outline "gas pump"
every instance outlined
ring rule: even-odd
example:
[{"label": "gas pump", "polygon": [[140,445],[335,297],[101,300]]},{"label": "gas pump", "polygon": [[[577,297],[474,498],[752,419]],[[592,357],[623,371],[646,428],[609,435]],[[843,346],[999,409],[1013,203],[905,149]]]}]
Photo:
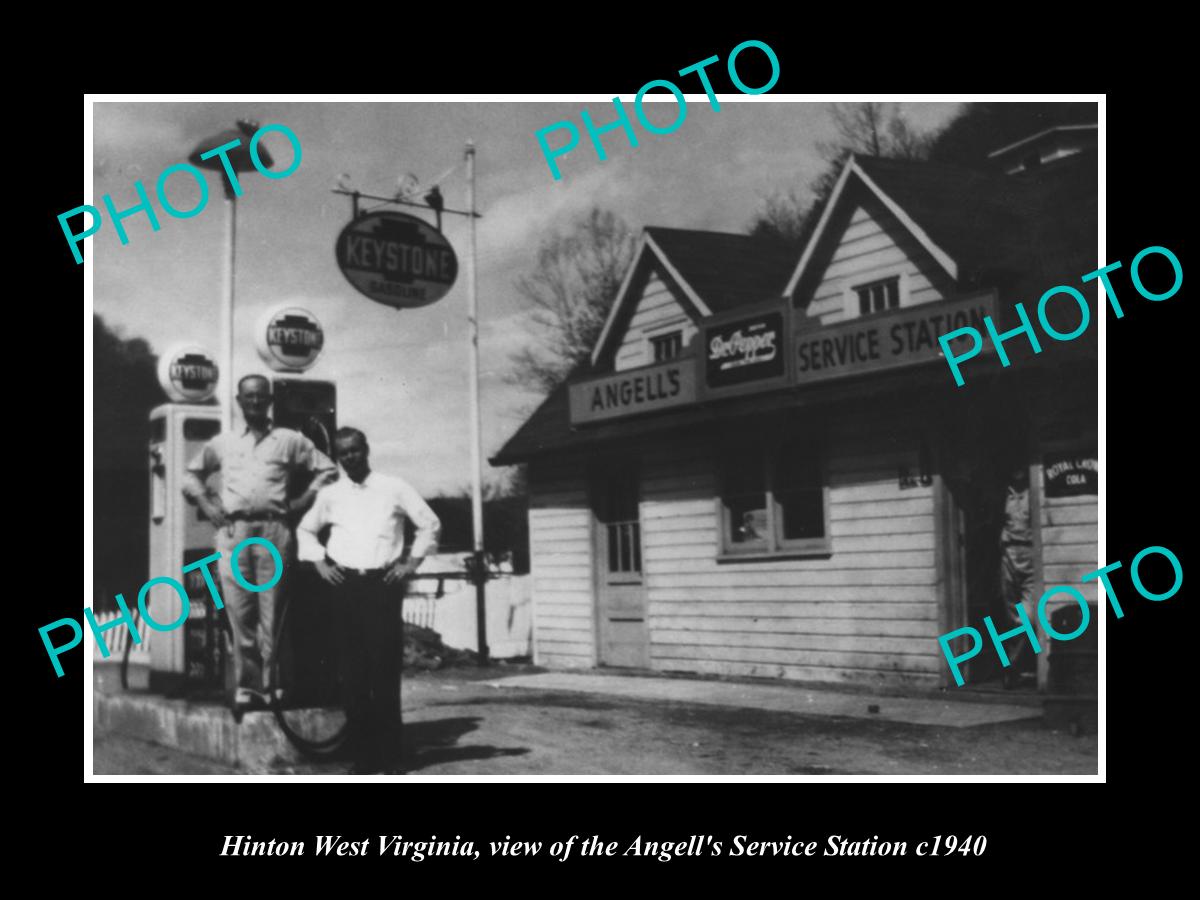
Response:
[{"label": "gas pump", "polygon": [[[220,408],[211,402],[219,374],[213,355],[197,345],[177,345],[160,356],[158,379],[171,401],[156,408],[150,413],[149,472],[151,483],[150,534],[150,576],[175,575],[190,563],[214,553],[213,525],[181,492],[187,465],[220,430]],[[159,692],[232,689],[223,610],[215,610],[202,572],[198,569],[182,575],[189,602],[189,616],[182,627],[163,633],[140,627],[144,641],[150,636],[150,688]],[[283,673],[295,697],[319,700],[337,688],[337,658],[332,652],[322,581],[291,561],[287,564],[286,603],[289,619],[281,646]],[[304,433],[322,453],[332,456],[336,417],[336,386],[331,382],[279,376],[273,380],[273,424]],[[270,309],[259,324],[257,342],[260,355],[275,371],[298,375],[313,365],[323,345],[323,331],[312,313],[293,307]],[[168,584],[153,589],[147,600],[154,619],[161,622],[175,621],[181,613],[181,600]],[[292,497],[306,490],[308,484],[292,484]],[[219,490],[218,474],[208,481],[210,489]]]},{"label": "gas pump", "polygon": [[[150,412],[149,473],[150,480],[149,577],[176,576],[186,565],[213,553],[213,525],[181,494],[186,465],[220,429],[219,407],[209,402],[217,381],[217,367],[210,353],[193,345],[170,349],[160,357],[159,380],[173,402],[162,404]],[[225,650],[218,619],[200,571],[188,572],[183,579],[189,598],[189,616],[181,628],[161,633],[142,626],[139,631],[150,646],[149,689],[158,692],[176,692],[185,686],[219,687],[223,678]],[[147,602],[152,615],[159,622],[172,622],[179,618],[182,602],[173,589],[165,585],[152,589]]]},{"label": "gas pump", "polygon": [[272,415],[275,426],[296,430],[308,437],[322,453],[333,458],[333,436],[336,431],[336,387],[333,382],[293,378],[274,378],[273,383],[273,410]]},{"label": "gas pump", "polygon": [[[275,426],[293,429],[307,436],[321,453],[333,457],[333,436],[336,430],[336,386],[332,382],[299,377],[315,364],[324,346],[324,332],[318,320],[309,310],[284,304],[265,310],[255,326],[256,347],[263,362],[279,374],[272,382],[273,404],[272,416]],[[292,563],[289,567],[284,589],[285,603],[278,654],[280,682],[286,694],[288,707],[315,707],[337,703],[339,696],[340,663],[330,623],[334,614],[324,582],[309,568]],[[288,490],[294,496],[307,489],[308,483],[293,483]]]},{"label": "gas pump", "polygon": [[[286,623],[282,630],[280,653],[281,681],[293,705],[320,706],[338,701],[340,668],[337,644],[329,625],[336,611],[331,608],[326,585],[308,566],[291,565],[286,584]],[[333,459],[333,436],[337,428],[335,383],[297,378],[274,378],[273,383],[273,419],[275,426],[293,429],[307,436],[321,452]],[[293,496],[306,490],[308,483],[293,483],[288,490]]]}]

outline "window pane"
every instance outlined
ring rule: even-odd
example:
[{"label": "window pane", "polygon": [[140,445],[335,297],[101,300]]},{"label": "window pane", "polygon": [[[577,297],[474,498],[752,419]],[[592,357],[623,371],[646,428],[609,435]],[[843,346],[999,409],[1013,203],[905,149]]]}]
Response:
[{"label": "window pane", "polygon": [[774,497],[781,522],[780,535],[783,541],[825,537],[823,477],[820,460],[812,443],[807,441],[793,441],[783,445],[776,461],[774,484]]},{"label": "window pane", "polygon": [[870,306],[869,289],[865,288],[858,288],[857,292],[859,300],[860,314],[864,315],[868,314],[871,310]]},{"label": "window pane", "polygon": [[757,446],[745,450],[726,453],[722,459],[722,473],[723,496],[729,539],[733,545],[769,546],[766,482],[763,450]]},{"label": "window pane", "polygon": [[619,526],[613,525],[607,525],[608,564],[608,572],[615,572],[619,571],[618,547],[617,533]]},{"label": "window pane", "polygon": [[767,543],[767,512],[764,493],[754,495],[740,495],[727,498],[726,502],[730,517],[730,538],[735,544],[758,543]]},{"label": "window pane", "polygon": [[824,527],[823,490],[819,488],[799,490],[778,493],[776,497],[783,523],[783,540],[793,540],[824,537]]},{"label": "window pane", "polygon": [[642,570],[642,563],[640,553],[640,524],[636,522],[631,523],[633,550],[633,571],[640,574]]},{"label": "window pane", "polygon": [[678,357],[682,349],[682,332],[677,331],[651,339],[655,362],[666,361]]},{"label": "window pane", "polygon": [[627,572],[631,570],[632,566],[632,552],[630,542],[630,528],[628,522],[618,526],[620,541],[620,571]]},{"label": "window pane", "polygon": [[886,283],[888,308],[894,309],[899,307],[898,279],[894,279]]}]

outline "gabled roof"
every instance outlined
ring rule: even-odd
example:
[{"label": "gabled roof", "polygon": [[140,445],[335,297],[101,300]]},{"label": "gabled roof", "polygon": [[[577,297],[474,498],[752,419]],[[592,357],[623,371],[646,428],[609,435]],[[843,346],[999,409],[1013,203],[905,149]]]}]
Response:
[{"label": "gabled roof", "polygon": [[648,226],[644,231],[632,264],[614,302],[591,357],[595,365],[616,340],[638,301],[643,282],[637,276],[645,273],[645,266],[656,266],[684,300],[684,306],[694,318],[709,316],[767,299],[781,297],[783,284],[794,260],[793,252],[741,234]]},{"label": "gabled roof", "polygon": [[[792,293],[849,178],[884,203],[926,248],[935,248],[953,263],[960,291],[981,285],[998,289],[1002,328],[1016,323],[1006,319],[1014,302],[1023,301],[1027,309],[1047,290],[1057,285],[1072,285],[1099,265],[1097,150],[1093,148],[1011,176],[934,163],[858,157],[848,163],[786,292],[781,286],[791,266],[790,253],[763,250],[745,236],[649,227],[645,238],[691,288],[714,313],[748,303]],[[593,446],[598,439],[619,440],[625,433],[719,414],[699,407],[668,411],[657,416],[572,429],[569,419],[568,390],[565,384],[553,391],[491,461],[502,466],[550,451]],[[863,390],[862,385],[830,383],[802,396],[839,391],[850,397]],[[798,400],[750,396],[735,401],[739,410],[760,402],[794,403]],[[1052,366],[1069,364],[1062,353],[1040,355],[1029,364]],[[913,372],[894,385],[915,386],[926,373],[944,381],[944,373]],[[587,361],[572,373],[572,380],[596,371]],[[617,302],[628,299],[628,279]]]},{"label": "gabled roof", "polygon": [[952,256],[911,214],[907,207],[878,184],[863,165],[868,161],[875,163],[892,161],[868,157],[851,156],[846,162],[820,218],[784,291],[789,297],[794,294],[802,278],[814,261],[822,242],[839,237],[829,233],[830,226],[840,205],[855,201],[850,186],[853,181],[861,184],[880,201],[939,264],[951,279],[958,280],[958,266]]},{"label": "gabled roof", "polygon": [[859,161],[862,168],[877,185],[895,199],[926,232],[952,255],[959,267],[958,283],[961,290],[983,285],[999,287],[1008,295],[1004,304],[1036,301],[1043,292],[1058,284],[1076,284],[1098,256],[1097,155],[1094,148],[1024,172],[1008,175],[927,162],[868,158]]},{"label": "gabled roof", "polygon": [[[808,267],[815,264],[822,241],[833,241],[841,236],[825,233],[839,205],[858,202],[851,185],[855,182],[885,205],[963,290],[984,284],[1013,288],[1013,278],[1045,275],[1046,269],[1038,260],[1054,263],[1048,256],[1079,258],[1081,252],[1096,253],[1096,151],[1087,150],[1033,170],[1012,175],[923,161],[853,156],[848,162],[785,292],[793,295]],[[1073,283],[1087,269],[1067,275]]]},{"label": "gabled roof", "polygon": [[712,314],[719,314],[749,304],[782,296],[782,288],[795,259],[794,251],[743,234],[657,227],[647,227],[646,231],[660,247],[674,266],[702,298]]}]

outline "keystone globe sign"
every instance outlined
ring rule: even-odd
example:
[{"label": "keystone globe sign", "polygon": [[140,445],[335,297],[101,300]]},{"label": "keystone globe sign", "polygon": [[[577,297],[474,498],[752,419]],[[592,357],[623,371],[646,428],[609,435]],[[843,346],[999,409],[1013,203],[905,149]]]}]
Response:
[{"label": "keystone globe sign", "polygon": [[379,211],[363,215],[348,224],[339,235],[335,247],[337,263],[349,282],[364,295],[379,303],[396,308],[411,308],[432,304],[447,294],[455,282],[458,272],[458,261],[453,248],[439,231],[417,217],[392,211]]},{"label": "keystone globe sign", "polygon": [[274,370],[288,372],[303,372],[316,362],[324,346],[324,332],[319,322],[311,312],[299,307],[284,305],[268,309],[259,320],[255,329],[256,347],[261,358]]},{"label": "keystone globe sign", "polygon": [[176,344],[160,356],[157,368],[158,381],[171,400],[178,402],[204,402],[212,396],[217,385],[219,371],[214,357],[203,347],[193,344]]}]

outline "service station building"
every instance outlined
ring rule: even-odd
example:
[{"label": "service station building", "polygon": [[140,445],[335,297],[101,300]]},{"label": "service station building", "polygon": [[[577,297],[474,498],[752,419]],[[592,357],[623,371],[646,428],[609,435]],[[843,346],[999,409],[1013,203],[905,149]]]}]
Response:
[{"label": "service station building", "polygon": [[[1095,582],[1080,586],[1080,576],[1097,568],[1097,328],[1068,344],[1045,340],[1038,355],[1021,336],[1004,343],[1012,364],[1004,368],[993,349],[963,364],[964,385],[956,386],[937,337],[990,315],[1002,331],[1019,326],[1014,303],[1034,304],[1053,285],[1074,284],[1097,267],[1097,159],[1093,127],[1052,130],[993,154],[987,169],[852,156],[806,246],[792,253],[741,235],[648,226],[589,362],[549,396],[491,461],[528,464],[535,662],[550,667],[613,667],[876,685],[955,686],[937,637],[992,614],[1000,627],[999,537],[1007,480],[1015,467],[1028,468],[1036,597],[1053,584],[1076,585],[1093,605],[1093,627],[1075,643],[1042,640],[1038,684],[1094,679]],[[968,684],[983,685],[1000,674],[996,654],[988,649],[965,666]],[[1078,622],[1079,605],[1065,595],[1049,615]],[[1080,309],[1066,301],[1061,331],[1079,324]],[[1098,312],[1094,285],[1087,285],[1093,320]]]}]

